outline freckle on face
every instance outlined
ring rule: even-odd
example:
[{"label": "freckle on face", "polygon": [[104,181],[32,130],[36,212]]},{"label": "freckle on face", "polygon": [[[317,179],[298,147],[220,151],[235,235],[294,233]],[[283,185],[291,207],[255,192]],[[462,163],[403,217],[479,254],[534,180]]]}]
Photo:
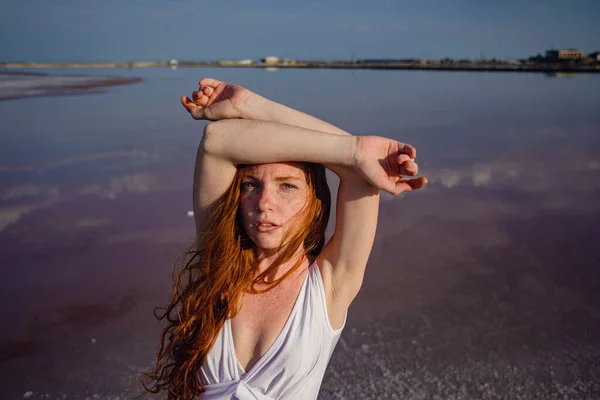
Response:
[{"label": "freckle on face", "polygon": [[[246,169],[242,182],[253,182],[249,189],[242,189],[240,204],[244,226],[248,235],[257,246],[265,249],[279,247],[287,231],[298,229],[299,224],[294,217],[302,210],[307,200],[308,188],[304,172],[301,168],[293,163],[275,163],[252,166]],[[270,220],[280,227],[269,232],[259,232],[253,224],[262,219]],[[291,179],[282,179],[286,177]]]}]

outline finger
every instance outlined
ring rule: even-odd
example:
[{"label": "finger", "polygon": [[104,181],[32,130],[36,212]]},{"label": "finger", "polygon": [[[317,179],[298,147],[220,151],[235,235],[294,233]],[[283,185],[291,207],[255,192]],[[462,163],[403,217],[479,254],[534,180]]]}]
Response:
[{"label": "finger", "polygon": [[400,153],[402,153],[406,154],[411,158],[413,159],[416,158],[416,149],[412,146],[408,144],[400,143],[399,149]]},{"label": "finger", "polygon": [[204,78],[199,81],[199,86],[203,87],[208,86],[212,87],[213,88],[219,85],[219,84],[223,82],[212,78]]},{"label": "finger", "polygon": [[197,120],[207,119],[206,118],[205,112],[206,108],[200,107],[195,107],[191,112],[192,117]]},{"label": "finger", "polygon": [[402,164],[406,162],[407,161],[411,160],[411,157],[407,154],[400,153],[397,157],[397,162],[398,164]]},{"label": "finger", "polygon": [[197,106],[190,98],[186,96],[182,96],[180,99],[181,102],[184,107],[189,111],[191,111],[191,109],[193,106]]},{"label": "finger", "polygon": [[409,192],[412,191],[417,190],[421,188],[426,185],[428,181],[426,177],[419,177],[417,178],[404,178],[399,180],[396,184],[396,189],[397,193]]},{"label": "finger", "polygon": [[414,161],[412,159],[401,164],[400,169],[400,175],[407,175],[412,176],[417,175],[418,171],[418,164]]},{"label": "finger", "polygon": [[181,99],[182,105],[189,111],[190,111],[195,108],[200,107],[198,104],[188,97],[186,96],[182,96]]},{"label": "finger", "polygon": [[201,91],[194,91],[193,96],[193,102],[201,106],[205,106],[207,105],[209,101],[209,97],[208,97]]},{"label": "finger", "polygon": [[202,88],[202,92],[205,93],[203,94],[209,97],[214,93],[214,88],[207,86]]},{"label": "finger", "polygon": [[204,107],[199,106],[186,96],[182,96],[181,99],[182,104],[191,115],[194,119],[204,119]]}]

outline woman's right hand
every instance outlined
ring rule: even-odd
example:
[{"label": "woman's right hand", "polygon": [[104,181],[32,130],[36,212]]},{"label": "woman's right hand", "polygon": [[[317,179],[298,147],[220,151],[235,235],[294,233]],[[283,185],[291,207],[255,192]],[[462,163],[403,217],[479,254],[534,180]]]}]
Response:
[{"label": "woman's right hand", "polygon": [[223,119],[229,119],[244,118],[243,113],[244,106],[248,99],[253,93],[249,90],[240,86],[210,78],[203,78],[199,83],[199,89],[193,92],[192,99],[186,96],[181,97],[182,104],[194,119],[215,121]]},{"label": "woman's right hand", "polygon": [[394,195],[419,189],[427,184],[427,179],[423,177],[414,177],[418,172],[418,166],[415,161],[416,155],[416,150],[413,146],[390,139],[376,136],[357,136],[353,164],[357,171],[373,186]]}]

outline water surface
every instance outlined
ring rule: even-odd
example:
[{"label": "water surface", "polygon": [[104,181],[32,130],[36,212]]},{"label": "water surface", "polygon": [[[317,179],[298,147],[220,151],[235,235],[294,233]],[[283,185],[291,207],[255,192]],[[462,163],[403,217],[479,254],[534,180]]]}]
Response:
[{"label": "water surface", "polygon": [[6,398],[20,398],[30,390],[33,398],[131,397],[140,391],[133,378],[152,364],[161,325],[152,318],[152,308],[167,301],[173,263],[193,239],[193,223],[190,217],[192,167],[204,123],[192,120],[178,102],[180,95],[189,95],[203,76],[236,82],[270,98],[327,120],[354,134],[381,134],[416,145],[422,173],[431,180],[426,190],[397,197],[383,195],[377,236],[361,293],[350,309],[347,326],[324,381],[321,398],[593,398],[600,390],[600,286],[600,176],[600,78],[586,75],[559,79],[537,74],[402,71],[362,71],[227,69],[138,69],[130,70],[47,70],[52,75],[93,75],[143,78],[140,84],[111,88],[89,95],[30,98],[0,102],[0,265],[4,278],[0,284],[0,309],[6,322],[0,333],[0,369]]}]

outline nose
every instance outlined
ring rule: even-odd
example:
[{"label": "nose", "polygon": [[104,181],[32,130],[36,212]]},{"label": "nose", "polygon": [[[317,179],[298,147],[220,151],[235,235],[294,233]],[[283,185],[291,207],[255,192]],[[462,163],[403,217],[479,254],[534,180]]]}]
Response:
[{"label": "nose", "polygon": [[259,193],[259,197],[257,203],[257,211],[264,211],[271,210],[274,204],[274,193],[267,187],[263,187]]}]

